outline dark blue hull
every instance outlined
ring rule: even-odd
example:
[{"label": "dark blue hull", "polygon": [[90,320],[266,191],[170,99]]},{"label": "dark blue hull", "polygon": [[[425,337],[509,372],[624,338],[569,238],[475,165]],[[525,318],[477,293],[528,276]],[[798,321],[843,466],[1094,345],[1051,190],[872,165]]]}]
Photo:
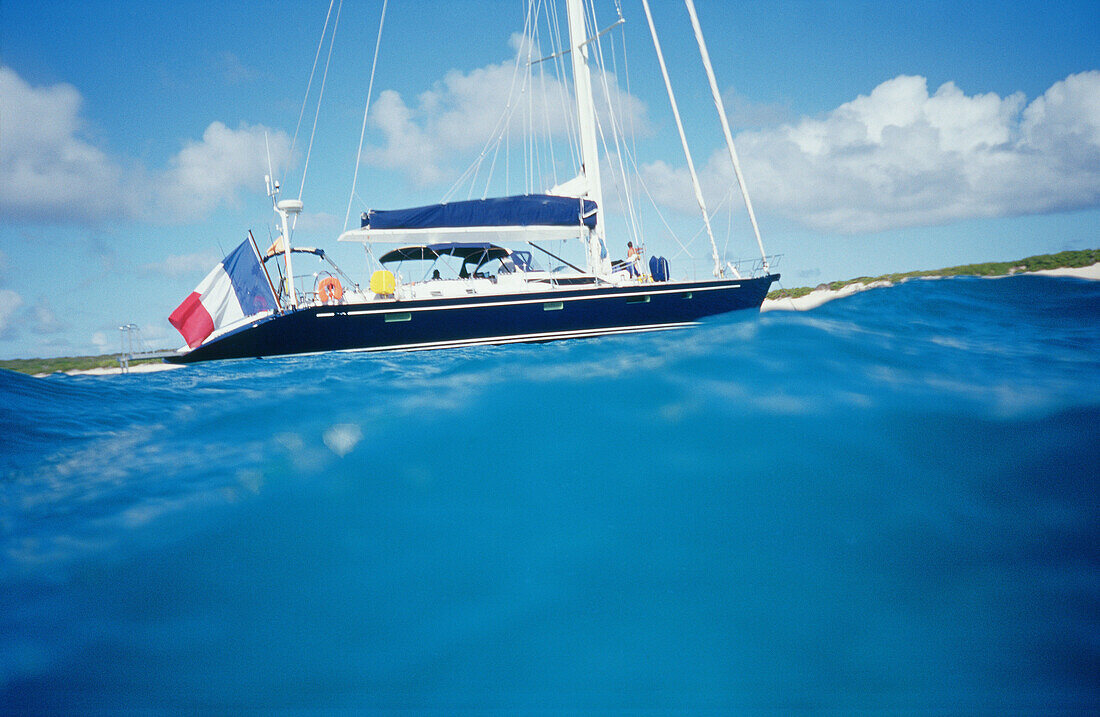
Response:
[{"label": "dark blue hull", "polygon": [[176,363],[347,350],[412,350],[483,344],[544,341],[623,332],[661,330],[687,325],[704,317],[745,309],[758,309],[778,274],[758,278],[569,289],[553,288],[543,292],[308,307],[268,317],[224,335],[168,361]]}]

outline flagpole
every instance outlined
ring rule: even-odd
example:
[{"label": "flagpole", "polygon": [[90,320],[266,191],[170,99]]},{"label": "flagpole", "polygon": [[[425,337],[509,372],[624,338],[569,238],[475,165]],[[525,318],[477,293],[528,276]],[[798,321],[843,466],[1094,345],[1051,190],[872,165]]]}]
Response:
[{"label": "flagpole", "polygon": [[258,249],[258,246],[255,240],[252,232],[249,228],[248,234],[251,245],[255,252],[259,262],[276,302],[277,307],[280,313],[282,312],[282,306],[269,274],[266,268],[263,258]]}]

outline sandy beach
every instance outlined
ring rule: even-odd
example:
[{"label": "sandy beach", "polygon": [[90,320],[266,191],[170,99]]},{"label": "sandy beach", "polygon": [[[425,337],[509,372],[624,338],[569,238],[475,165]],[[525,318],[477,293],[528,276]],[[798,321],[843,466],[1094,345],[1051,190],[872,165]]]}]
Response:
[{"label": "sandy beach", "polygon": [[1100,262],[1090,266],[1074,268],[1061,268],[1028,272],[1034,274],[1058,277],[1071,277],[1095,280],[1100,280]]},{"label": "sandy beach", "polygon": [[[761,312],[780,310],[793,311],[807,311],[830,301],[871,289],[892,286],[894,282],[884,281],[876,281],[868,284],[856,283],[847,285],[837,290],[826,288],[816,289],[808,294],[797,298],[786,297],[777,299],[766,299],[761,306]],[[1057,277],[1069,277],[1100,281],[1100,262],[1087,267],[1063,268],[1030,272],[1021,272],[1012,276],[1017,276],[1024,273]],[[906,280],[930,280],[944,278],[937,276],[924,276]],[[1010,274],[987,278],[994,279],[1006,278]]]},{"label": "sandy beach", "polygon": [[[153,363],[145,363],[130,366],[127,373],[150,373],[183,368],[183,364]],[[54,372],[57,373],[63,373],[67,375],[119,375],[123,373],[121,367],[101,367],[85,370],[71,370],[63,372]],[[33,375],[36,377],[41,378],[53,375],[49,373],[42,373]]]}]

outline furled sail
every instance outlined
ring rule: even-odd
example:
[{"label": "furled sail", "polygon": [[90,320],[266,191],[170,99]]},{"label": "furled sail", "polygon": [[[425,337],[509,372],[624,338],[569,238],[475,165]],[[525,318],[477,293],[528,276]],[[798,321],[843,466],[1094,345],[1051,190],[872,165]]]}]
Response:
[{"label": "furled sail", "polygon": [[580,237],[597,225],[597,204],[591,200],[543,194],[495,198],[462,201],[395,210],[372,210],[363,214],[361,229],[347,232],[339,238],[343,241],[387,242],[429,242],[454,241],[460,234],[463,240],[494,241],[533,239],[562,239]]}]

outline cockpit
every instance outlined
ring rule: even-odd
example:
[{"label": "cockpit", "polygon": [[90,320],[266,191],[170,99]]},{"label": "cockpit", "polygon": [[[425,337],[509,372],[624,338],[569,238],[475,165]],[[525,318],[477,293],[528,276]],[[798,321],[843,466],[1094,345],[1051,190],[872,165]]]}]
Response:
[{"label": "cockpit", "polygon": [[535,271],[532,254],[528,251],[507,249],[497,245],[486,243],[453,243],[444,243],[407,246],[392,250],[380,257],[379,262],[386,267],[405,272],[405,262],[412,262],[410,278],[415,281],[426,281],[456,279],[488,279],[492,281],[501,275]]}]

